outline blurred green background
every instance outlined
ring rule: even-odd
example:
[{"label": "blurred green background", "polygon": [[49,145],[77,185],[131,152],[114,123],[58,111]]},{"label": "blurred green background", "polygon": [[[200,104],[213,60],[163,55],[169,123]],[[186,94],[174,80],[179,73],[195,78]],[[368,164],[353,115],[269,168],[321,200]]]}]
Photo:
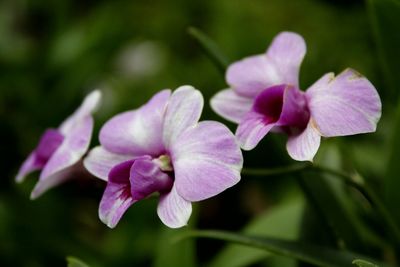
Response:
[{"label": "blurred green background", "polygon": [[[378,177],[384,173],[388,158],[396,99],[396,78],[387,80],[394,66],[385,63],[384,41],[377,40],[379,15],[366,1],[348,0],[237,0],[192,1],[180,0],[116,0],[112,1],[44,0],[2,0],[0,4],[0,168],[0,266],[65,266],[65,256],[72,255],[82,259],[92,266],[192,266],[192,255],[202,265],[213,261],[214,266],[238,266],[239,259],[231,263],[216,256],[223,247],[223,243],[202,240],[171,243],[171,237],[184,230],[168,230],[156,216],[157,201],[153,199],[138,203],[128,211],[116,228],[110,231],[97,217],[97,209],[105,184],[91,177],[87,177],[69,182],[50,191],[36,201],[30,201],[29,196],[38,175],[32,174],[23,185],[15,185],[14,178],[20,164],[36,144],[42,132],[49,127],[55,127],[79,105],[85,94],[98,87],[104,94],[104,102],[96,116],[96,129],[93,144],[97,143],[97,134],[101,124],[118,112],[139,107],[156,92],[165,88],[174,89],[183,84],[191,84],[202,91],[207,102],[214,93],[226,87],[223,76],[204,54],[199,46],[187,33],[188,26],[195,26],[209,35],[232,61],[254,54],[263,53],[275,35],[281,31],[288,30],[298,32],[305,38],[308,49],[300,74],[301,86],[305,89],[325,73],[332,71],[337,73],[350,66],[366,76],[375,85],[382,97],[384,105],[383,117],[376,134],[335,139],[324,141],[318,156],[321,161],[346,167],[355,166],[379,186]],[[235,187],[212,199],[196,204],[190,227],[241,230],[250,220],[271,214],[278,218],[251,227],[279,237],[297,238],[302,230],[304,198],[299,186],[293,177],[246,177]],[[272,167],[290,163],[284,148],[285,137],[270,134],[256,150],[245,154],[245,166]],[[270,257],[260,262],[265,255],[261,253],[256,260],[248,261],[248,266],[290,266],[288,262],[278,257]],[[202,118],[223,121],[234,129],[233,125],[220,118],[206,105]],[[322,239],[329,239],[329,235],[323,231],[314,233]],[[390,38],[398,43],[398,32],[392,32]],[[396,53],[388,56],[400,61]],[[345,150],[346,160],[340,158]]]}]

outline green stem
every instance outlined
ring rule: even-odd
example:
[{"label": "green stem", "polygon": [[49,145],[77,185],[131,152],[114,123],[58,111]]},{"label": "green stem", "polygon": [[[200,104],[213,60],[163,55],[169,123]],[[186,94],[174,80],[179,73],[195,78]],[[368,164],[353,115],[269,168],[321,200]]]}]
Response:
[{"label": "green stem", "polygon": [[400,230],[390,213],[382,201],[372,188],[368,185],[360,175],[350,175],[344,172],[318,165],[314,165],[307,163],[297,164],[285,167],[280,167],[268,169],[243,169],[242,174],[252,176],[263,176],[280,175],[300,172],[305,171],[315,171],[331,175],[328,177],[334,177],[339,179],[356,189],[367,199],[385,223],[387,227],[389,236],[396,245],[396,246],[400,246]]},{"label": "green stem", "polygon": [[220,71],[224,74],[226,69],[229,65],[229,61],[226,56],[222,53],[217,45],[214,41],[201,31],[198,29],[194,27],[189,27],[188,30],[188,34],[194,38],[199,44],[207,55],[213,62]]},{"label": "green stem", "polygon": [[312,165],[308,163],[303,164],[301,163],[299,164],[295,164],[283,167],[279,167],[267,169],[254,169],[246,168],[242,169],[242,173],[243,175],[254,176],[268,176],[279,175],[295,173],[300,172],[310,167]]}]

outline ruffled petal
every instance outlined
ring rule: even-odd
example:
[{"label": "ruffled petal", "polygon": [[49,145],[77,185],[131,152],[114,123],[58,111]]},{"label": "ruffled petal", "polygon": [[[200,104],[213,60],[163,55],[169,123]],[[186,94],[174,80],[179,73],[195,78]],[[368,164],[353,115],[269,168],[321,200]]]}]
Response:
[{"label": "ruffled petal", "polygon": [[316,126],[321,134],[326,137],[350,135],[370,132],[374,132],[381,115],[381,102],[378,93],[372,84],[364,77],[352,69],[347,69],[334,78],[332,73],[327,74],[310,87],[306,94],[309,100],[309,107],[311,112],[311,116],[315,121]]},{"label": "ruffled petal", "polygon": [[289,32],[282,32],[275,37],[269,48],[267,52],[267,58],[272,61],[281,82],[292,85],[296,87],[299,87],[298,79],[299,75],[300,66],[306,53],[306,45],[304,39],[299,35],[295,33]]},{"label": "ruffled petal", "polygon": [[204,102],[202,94],[197,90],[191,86],[182,86],[175,90],[172,94],[169,101],[168,106],[165,117],[163,137],[164,143],[167,148],[177,140],[180,134],[188,128],[196,124],[200,118],[203,107]]},{"label": "ruffled petal", "polygon": [[163,119],[165,114],[165,110],[171,93],[170,90],[163,90],[151,98],[148,103],[136,110],[122,113],[111,118],[102,128],[99,135],[100,143],[108,150],[114,153],[121,154],[128,154],[133,156],[150,155],[159,155],[164,149],[162,141],[162,135]]},{"label": "ruffled petal", "polygon": [[87,156],[84,160],[84,166],[90,173],[99,178],[103,180],[107,181],[109,173],[113,167],[123,162],[133,159],[132,156],[117,154],[107,151],[104,147],[98,146],[91,150]]},{"label": "ruffled petal", "polygon": [[104,193],[100,203],[99,210],[99,217],[101,221],[111,228],[114,228],[128,208],[135,202],[132,198],[130,194],[130,190],[129,185],[121,183],[108,182]]},{"label": "ruffled petal", "polygon": [[319,147],[321,137],[318,131],[315,127],[313,120],[310,120],[306,128],[300,134],[294,135],[289,135],[287,146],[287,150],[289,154],[294,160],[303,161],[312,161]]},{"label": "ruffled petal", "polygon": [[93,127],[93,118],[89,115],[76,122],[72,128],[69,131],[60,147],[56,150],[44,167],[42,173],[41,171],[40,180],[49,178],[54,174],[73,165],[79,161],[88,149],[90,143]]},{"label": "ruffled petal", "polygon": [[26,176],[30,173],[36,170],[41,170],[39,169],[43,168],[43,165],[36,161],[36,158],[35,151],[33,151],[24,162],[20,168],[16,177],[16,181],[19,183],[24,181]]},{"label": "ruffled petal", "polygon": [[165,194],[161,195],[157,210],[158,215],[162,222],[167,226],[171,228],[178,228],[182,227],[186,225],[190,217],[192,211],[192,207],[191,203],[180,196],[177,191],[174,185],[170,192]]},{"label": "ruffled petal", "polygon": [[188,129],[183,133],[171,149],[172,162],[174,167],[175,179],[175,185],[180,196],[189,201],[198,201],[209,198],[218,194],[239,182],[243,159],[241,151],[233,135],[227,127],[220,123],[211,121],[204,121],[195,126]]},{"label": "ruffled petal", "polygon": [[242,120],[247,112],[250,111],[253,103],[253,100],[250,98],[241,96],[237,94],[234,90],[230,89],[226,89],[219,92],[214,96],[212,98],[210,102],[212,109],[218,114],[224,118],[228,120],[233,122],[238,123]]},{"label": "ruffled petal", "polygon": [[268,60],[267,56],[265,54],[248,57],[234,63],[229,66],[226,73],[226,80],[229,85],[234,89],[236,93],[245,97],[253,98],[259,94],[263,90],[271,86],[282,83],[282,80],[274,65],[272,61]]}]

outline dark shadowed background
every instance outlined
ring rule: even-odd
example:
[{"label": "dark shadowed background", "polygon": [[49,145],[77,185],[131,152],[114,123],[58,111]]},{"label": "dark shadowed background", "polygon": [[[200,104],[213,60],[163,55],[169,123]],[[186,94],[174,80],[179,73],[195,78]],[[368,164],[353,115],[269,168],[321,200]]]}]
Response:
[{"label": "dark shadowed background", "polygon": [[[383,65],[382,43],[375,40],[378,26],[373,23],[376,17],[366,1],[304,0],[289,1],[273,0],[231,1],[141,0],[89,1],[67,0],[2,0],[0,7],[0,266],[66,266],[65,257],[71,254],[94,266],[184,266],[194,254],[200,264],[214,260],[224,243],[200,240],[174,244],[169,240],[182,230],[170,230],[160,222],[156,213],[157,199],[146,200],[132,206],[115,229],[110,230],[98,220],[97,209],[105,184],[90,176],[78,178],[48,192],[37,200],[29,201],[29,195],[38,177],[37,173],[30,175],[24,184],[16,184],[14,178],[21,162],[35,146],[42,132],[49,127],[55,127],[78,106],[85,95],[96,87],[104,92],[104,102],[95,116],[96,121],[93,145],[98,144],[97,133],[102,124],[114,114],[139,107],[156,92],[165,88],[174,89],[183,84],[190,84],[201,90],[207,103],[202,118],[222,121],[234,130],[234,125],[225,121],[212,112],[208,104],[211,96],[227,86],[222,75],[187,33],[188,26],[195,26],[210,36],[232,62],[250,55],[264,52],[274,36],[281,31],[288,30],[297,32],[305,38],[308,50],[301,69],[300,80],[303,91],[325,73],[332,71],[337,73],[350,66],[367,77],[378,89],[384,103],[383,118],[376,134],[325,140],[318,155],[322,160],[355,166],[374,182],[384,171],[389,155],[387,151],[394,113],[393,109],[397,93],[386,75],[388,71]],[[284,236],[288,233],[279,229],[289,222],[297,221],[292,235],[299,235],[304,198],[295,179],[291,176],[269,177],[244,177],[238,185],[209,200],[196,204],[189,227],[240,230],[250,221],[283,205],[289,205],[289,212],[268,231],[273,235]],[[269,135],[256,150],[245,153],[245,166],[264,167],[282,166],[290,161],[284,148],[285,136]],[[250,266],[290,266],[277,256]],[[234,266],[222,259],[220,266]],[[314,234],[324,239],[324,230]],[[398,40],[398,31],[391,38]]]}]

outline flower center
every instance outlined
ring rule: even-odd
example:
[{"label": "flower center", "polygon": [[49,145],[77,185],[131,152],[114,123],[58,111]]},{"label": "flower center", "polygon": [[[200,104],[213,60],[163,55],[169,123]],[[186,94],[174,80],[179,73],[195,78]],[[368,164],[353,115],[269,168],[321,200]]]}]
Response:
[{"label": "flower center", "polygon": [[264,119],[266,123],[276,122],[280,117],[282,111],[283,105],[283,98],[286,85],[280,85],[268,88],[263,91],[256,97],[253,108],[256,112],[264,115]]},{"label": "flower center", "polygon": [[162,170],[160,171],[167,172],[172,172],[173,170],[173,168],[171,160],[169,156],[167,155],[161,155],[161,156],[155,159],[153,159],[153,162]]},{"label": "flower center", "polygon": [[120,163],[111,169],[108,179],[109,183],[118,184],[125,184],[126,189],[134,200],[140,200],[155,192],[164,193],[170,191],[174,183],[173,174],[173,167],[169,156],[163,155],[158,158],[154,159],[147,155]]},{"label": "flower center", "polygon": [[253,106],[253,110],[258,113],[263,115],[263,119],[266,124],[274,123],[274,129],[282,131],[290,135],[297,134],[305,129],[310,118],[310,114],[306,97],[304,93],[297,88],[292,86],[283,84],[283,85],[274,86],[266,89],[259,94],[256,98]]},{"label": "flower center", "polygon": [[37,147],[36,146],[35,153],[36,157],[35,160],[38,165],[43,166],[47,163],[50,158],[54,153],[61,145],[64,139],[64,137],[58,130],[54,129],[47,129],[42,136]]}]

